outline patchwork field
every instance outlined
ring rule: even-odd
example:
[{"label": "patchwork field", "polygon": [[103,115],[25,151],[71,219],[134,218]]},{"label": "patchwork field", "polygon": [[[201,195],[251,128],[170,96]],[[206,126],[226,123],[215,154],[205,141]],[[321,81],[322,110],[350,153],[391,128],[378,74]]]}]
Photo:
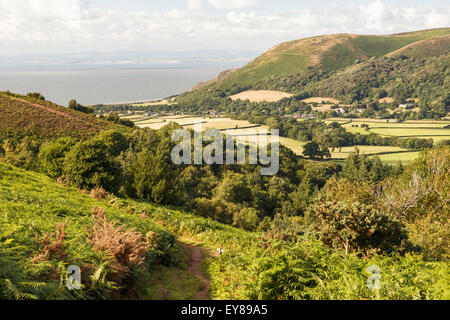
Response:
[{"label": "patchwork field", "polygon": [[[413,121],[406,121],[402,123],[398,123],[393,120],[373,119],[354,119],[350,122],[342,119],[336,119],[340,124],[350,132],[364,134],[376,134],[382,136],[414,137],[426,139],[432,139],[436,142],[444,140],[450,140],[450,129],[445,129],[446,126],[450,125],[450,121],[437,121],[425,120],[421,121],[417,120]],[[330,124],[334,119],[325,121]],[[364,125],[368,126],[368,128],[362,126]]]},{"label": "patchwork field", "polygon": [[[223,131],[228,130],[229,133],[244,140],[258,133],[259,134],[267,132],[268,126],[255,125],[245,121],[235,120],[228,118],[198,117],[188,115],[182,116],[169,116],[156,118],[148,117],[143,115],[124,116],[134,122],[138,127],[158,129],[173,121],[188,129],[194,129],[197,124],[202,124],[202,130],[209,128],[215,128]],[[442,140],[446,138],[450,139],[450,130],[442,128],[448,124],[446,122],[426,121],[405,122],[400,124],[395,122],[386,123],[386,120],[361,119],[361,121],[354,120],[350,124],[349,120],[337,119],[326,120],[327,124],[336,121],[342,124],[345,128],[351,132],[360,132],[364,134],[376,133],[382,135],[389,135],[391,131],[404,134],[413,132],[415,136],[429,138],[428,134],[433,133],[435,141]],[[354,146],[335,149],[332,153],[332,158],[338,161],[347,158],[357,147],[361,154],[372,155],[379,155],[383,162],[390,163],[407,162],[416,158],[419,152],[411,152],[406,149],[396,147],[376,146]],[[280,136],[280,143],[291,150],[298,155],[302,155],[303,151],[303,146],[307,143],[291,139]],[[361,128],[361,124],[367,124],[370,126],[369,130]],[[443,132],[449,136],[437,136]],[[357,123],[358,127],[351,127]]]},{"label": "patchwork field", "polygon": [[419,152],[402,152],[404,153],[399,153],[385,154],[379,155],[380,159],[385,163],[393,165],[397,164],[400,162],[404,163],[415,160],[419,156]]}]

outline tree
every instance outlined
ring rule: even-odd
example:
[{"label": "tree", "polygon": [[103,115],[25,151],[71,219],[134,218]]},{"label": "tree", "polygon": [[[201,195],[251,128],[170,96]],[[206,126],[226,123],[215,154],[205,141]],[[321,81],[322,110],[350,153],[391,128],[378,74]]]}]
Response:
[{"label": "tree", "polygon": [[97,186],[101,186],[107,191],[116,193],[120,189],[122,182],[122,169],[117,161],[111,158],[108,153],[108,147],[100,141],[96,139],[78,143],[66,156],[64,160],[64,173],[68,175],[71,183],[78,187],[83,188],[91,189]]},{"label": "tree", "polygon": [[177,196],[178,184],[176,176],[176,170],[171,162],[169,152],[163,148],[159,148],[156,152],[146,148],[137,154],[136,158],[131,165],[128,171],[130,181],[137,197],[162,204],[178,204],[177,202],[180,197]]},{"label": "tree", "polygon": [[68,108],[74,110],[84,113],[88,114],[92,114],[94,113],[94,109],[90,107],[86,107],[80,104],[78,104],[76,100],[72,99],[73,100],[70,100],[68,104]]},{"label": "tree", "polygon": [[38,155],[40,170],[47,175],[52,178],[57,178],[63,176],[64,166],[64,160],[66,155],[70,150],[77,142],[71,138],[61,138],[53,142],[49,143],[42,148],[41,149],[39,155]]},{"label": "tree", "polygon": [[234,219],[233,225],[240,228],[250,231],[255,231],[257,228],[259,224],[259,218],[257,210],[252,208],[243,208],[243,209],[235,213],[234,216],[233,221]]},{"label": "tree", "polygon": [[127,138],[121,133],[115,130],[108,130],[102,132],[98,135],[97,140],[103,143],[107,148],[108,153],[112,156],[116,156],[120,155],[120,153],[128,149],[129,144]]},{"label": "tree", "polygon": [[304,146],[303,155],[307,157],[310,157],[310,159],[316,159],[317,157],[321,157],[322,153],[319,144],[315,142],[309,142]]}]

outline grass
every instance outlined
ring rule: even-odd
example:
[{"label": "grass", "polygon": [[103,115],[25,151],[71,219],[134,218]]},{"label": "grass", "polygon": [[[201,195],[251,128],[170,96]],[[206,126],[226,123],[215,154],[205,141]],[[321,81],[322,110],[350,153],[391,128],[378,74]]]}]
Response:
[{"label": "grass", "polygon": [[431,138],[441,136],[446,136],[450,135],[450,129],[428,128],[414,128],[395,127],[391,128],[379,128],[369,129],[371,133],[377,134],[383,136],[388,136],[409,137],[426,137]]},{"label": "grass", "polygon": [[[100,207],[104,209],[109,220],[128,229],[133,228],[144,235],[151,231],[156,233],[160,238],[157,248],[149,250],[147,261],[148,265],[156,262],[160,259],[169,259],[169,254],[172,250],[169,238],[176,239],[173,235],[157,224],[124,206],[116,205],[113,198],[110,203],[98,201],[82,193],[77,189],[65,187],[52,182],[49,178],[40,174],[28,172],[0,162],[0,279],[9,279],[16,285],[25,282],[37,281],[44,284],[42,288],[33,288],[30,292],[40,299],[68,299],[73,298],[64,288],[59,286],[59,278],[61,262],[65,268],[69,265],[92,266],[92,272],[99,270],[107,254],[94,251],[86,236],[93,225],[92,213],[93,207]],[[32,262],[31,257],[37,255],[35,240],[36,233],[42,238],[45,233],[54,233],[56,224],[66,223],[65,255],[63,261],[54,259],[50,261]],[[148,210],[156,210],[155,206],[148,205]]]},{"label": "grass", "polygon": [[380,158],[384,163],[394,165],[400,163],[398,162],[406,163],[414,160],[418,158],[420,152],[404,152],[400,153],[386,154],[378,155]]},{"label": "grass", "polygon": [[398,154],[401,152],[409,151],[408,150],[401,148],[397,147],[383,146],[353,146],[351,147],[344,147],[339,151],[340,150],[335,150],[335,152],[332,152],[332,158],[336,158],[340,159],[345,158],[351,153],[355,152],[357,147],[358,148],[361,154],[368,155],[376,155],[374,154],[380,155],[384,153],[394,153]]},{"label": "grass", "polygon": [[286,147],[292,150],[294,153],[298,155],[302,155],[303,153],[303,146],[308,142],[304,142],[288,138],[282,137],[280,137],[280,143]]},{"label": "grass", "polygon": [[202,280],[183,269],[158,266],[152,273],[151,277],[147,283],[149,283],[143,289],[141,295],[143,300],[195,300],[195,294],[202,288],[203,284]]}]

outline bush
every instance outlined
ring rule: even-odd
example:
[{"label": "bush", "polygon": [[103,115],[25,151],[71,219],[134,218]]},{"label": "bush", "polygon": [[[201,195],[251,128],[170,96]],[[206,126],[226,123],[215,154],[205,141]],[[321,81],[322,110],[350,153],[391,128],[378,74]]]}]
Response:
[{"label": "bush", "polygon": [[128,149],[129,145],[127,138],[121,133],[117,131],[113,130],[108,130],[100,133],[96,139],[101,142],[105,145],[109,154],[114,157],[120,155],[120,153]]},{"label": "bush", "polygon": [[90,140],[77,144],[66,156],[64,162],[64,171],[69,177],[71,183],[80,188],[91,189],[98,186],[102,187],[107,191],[115,193],[119,190],[122,182],[122,170],[118,162],[110,158],[107,147],[101,141],[95,140]]},{"label": "bush", "polygon": [[39,155],[38,155],[40,171],[44,173],[52,178],[58,178],[62,176],[64,172],[64,159],[66,155],[70,150],[76,143],[72,138],[61,138],[53,142],[48,144],[41,148]]},{"label": "bush", "polygon": [[233,219],[234,220],[233,225],[240,228],[250,231],[255,231],[257,228],[259,224],[259,219],[257,210],[252,208],[243,208],[243,209],[235,213]]},{"label": "bush", "polygon": [[143,241],[143,235],[133,230],[125,230],[125,226],[116,227],[114,223],[110,222],[104,215],[96,215],[95,222],[91,233],[89,236],[89,241],[92,245],[95,251],[107,253],[111,259],[111,267],[115,274],[111,279],[120,285],[125,280],[132,276],[132,272],[134,268],[142,265],[147,257],[147,252],[150,246],[149,244]]},{"label": "bush", "polygon": [[389,253],[395,251],[402,251],[410,248],[407,241],[407,234],[404,226],[398,221],[385,214],[381,213],[372,206],[358,203],[354,203],[350,206],[343,202],[321,202],[312,209],[306,216],[312,231],[318,235],[325,244],[336,249],[343,250],[347,253],[351,252],[367,254],[380,251]]}]

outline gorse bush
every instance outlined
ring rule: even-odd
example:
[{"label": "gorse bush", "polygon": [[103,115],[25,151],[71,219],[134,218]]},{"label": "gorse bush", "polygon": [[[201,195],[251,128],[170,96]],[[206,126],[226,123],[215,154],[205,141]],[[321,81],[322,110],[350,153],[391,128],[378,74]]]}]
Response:
[{"label": "gorse bush", "polygon": [[402,223],[379,211],[371,205],[366,205],[356,202],[351,204],[350,206],[342,202],[329,202],[327,203],[320,203],[311,210],[306,217],[310,225],[313,232],[318,235],[323,242],[331,247],[345,251],[346,254],[350,252],[354,253],[359,252],[366,254],[378,251],[389,253],[395,251],[404,250],[408,248],[407,239],[408,239],[406,230]]}]

